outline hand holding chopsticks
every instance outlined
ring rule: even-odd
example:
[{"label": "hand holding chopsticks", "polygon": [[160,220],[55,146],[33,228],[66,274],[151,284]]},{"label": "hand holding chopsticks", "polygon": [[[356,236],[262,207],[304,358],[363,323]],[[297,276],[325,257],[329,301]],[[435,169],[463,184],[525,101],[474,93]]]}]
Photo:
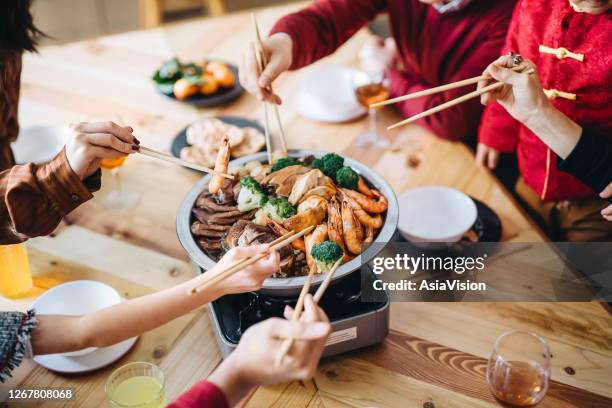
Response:
[{"label": "hand holding chopsticks", "polygon": [[[296,321],[300,319],[302,312],[305,297],[310,289],[312,277],[314,273],[314,268],[310,268],[309,274],[301,292],[293,312],[291,320]],[[342,262],[342,258],[339,258],[329,271],[313,297],[314,302],[318,303],[324,294],[331,281],[332,278],[335,272]],[[293,339],[289,338],[284,340],[277,355],[276,362],[277,366],[281,365],[284,358],[289,351],[293,343]]]},{"label": "hand holding chopsticks", "polygon": [[197,285],[189,290],[189,294],[193,294],[201,292],[215,285],[233,275],[239,271],[247,267],[268,256],[271,252],[276,251],[290,244],[297,239],[310,232],[314,229],[314,225],[296,233],[292,231],[284,235],[271,243],[266,251],[257,254],[253,256],[238,260],[234,262],[221,271],[209,276],[204,275],[205,277],[205,281]]}]

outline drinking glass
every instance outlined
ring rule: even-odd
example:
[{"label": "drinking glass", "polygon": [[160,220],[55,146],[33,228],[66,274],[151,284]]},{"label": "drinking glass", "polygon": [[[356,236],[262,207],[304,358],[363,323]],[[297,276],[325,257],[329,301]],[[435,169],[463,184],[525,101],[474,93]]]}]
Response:
[{"label": "drinking glass", "polygon": [[165,404],[165,378],[161,369],[157,366],[153,364],[145,362],[135,362],[123,366],[115,370],[108,379],[105,385],[105,392],[111,406],[115,408],[162,408]]},{"label": "drinking glass", "polygon": [[533,333],[522,331],[513,331],[502,334],[496,341],[487,367],[487,381],[494,396],[504,402],[516,406],[532,406],[541,401],[547,391],[551,372],[550,363],[550,353],[549,346],[543,338]]},{"label": "drinking glass", "polygon": [[22,297],[28,294],[33,285],[27,252],[24,244],[13,244],[11,245],[0,245],[0,293],[4,296],[10,298],[17,298]]},{"label": "drinking glass", "polygon": [[367,130],[358,135],[356,142],[357,146],[363,148],[373,147],[374,148],[384,148],[390,145],[388,140],[378,132],[377,127],[376,109],[368,107],[369,105],[378,102],[388,99],[389,95],[389,91],[385,83],[383,71],[377,72],[372,72],[358,71],[353,75],[352,84],[356,98],[361,105],[368,109],[368,121],[369,125]]}]

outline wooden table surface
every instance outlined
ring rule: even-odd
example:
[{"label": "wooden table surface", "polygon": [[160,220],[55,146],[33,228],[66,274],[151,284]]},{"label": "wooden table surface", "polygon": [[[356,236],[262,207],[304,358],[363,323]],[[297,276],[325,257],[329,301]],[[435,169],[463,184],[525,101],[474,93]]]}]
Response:
[{"label": "wooden table surface", "polygon": [[[510,329],[534,331],[547,339],[552,351],[552,385],[541,407],[612,407],[612,320],[598,303],[394,303],[391,307],[391,332],[383,344],[324,360],[313,380],[256,389],[242,404],[248,407],[480,407],[498,405],[489,392],[483,375],[496,336]],[[149,79],[156,66],[171,56],[195,60],[214,57],[237,63],[242,49],[251,36],[248,14],[238,14],[212,20],[195,20],[154,29],[42,49],[39,55],[25,56],[20,111],[21,125],[58,124],[101,118],[118,118],[133,126],[140,141],[155,148],[168,149],[174,135],[198,117],[214,114],[229,114],[261,119],[264,107],[248,94],[221,109],[199,109],[172,101],[158,94]],[[18,301],[0,300],[3,309],[26,309],[38,293],[63,281],[86,278],[108,282],[129,298],[183,282],[196,273],[176,238],[175,219],[179,202],[199,177],[196,173],[135,155],[122,168],[123,188],[141,193],[141,203],[131,214],[110,214],[99,204],[111,181],[105,172],[102,190],[89,202],[67,216],[66,223],[53,237],[32,239],[28,244],[36,286],[32,297]],[[397,193],[418,185],[447,185],[461,190],[493,207],[502,220],[504,241],[540,242],[545,238],[489,173],[474,165],[472,153],[465,146],[438,140],[417,125],[387,133],[394,143],[384,151],[360,150],[353,145],[354,138],[366,126],[365,119],[339,125],[318,123],[299,117],[291,108],[291,96],[305,71],[325,65],[355,65],[357,51],[368,34],[361,31],[332,56],[301,72],[282,75],[275,88],[287,100],[281,111],[289,146],[334,151],[366,162],[389,181]],[[37,366],[22,380],[22,386],[76,386],[77,402],[66,406],[92,407],[107,406],[102,384],[114,368],[131,361],[149,361],[159,364],[166,373],[168,398],[172,399],[198,380],[207,376],[221,360],[206,311],[201,309],[142,336],[132,351],[110,367],[88,374],[72,376],[58,375]],[[277,18],[298,6],[294,5],[262,10],[258,15],[261,28],[266,31]],[[399,118],[389,109],[381,114],[380,121],[388,124]]]}]

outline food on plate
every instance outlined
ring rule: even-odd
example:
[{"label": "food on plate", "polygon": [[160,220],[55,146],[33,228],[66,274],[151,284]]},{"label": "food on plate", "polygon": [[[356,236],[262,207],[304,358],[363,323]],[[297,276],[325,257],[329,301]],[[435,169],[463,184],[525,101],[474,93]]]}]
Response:
[{"label": "food on plate", "polygon": [[169,96],[173,96],[180,100],[184,100],[193,96],[201,96],[205,97],[214,95],[223,90],[234,87],[235,83],[235,77],[233,72],[226,64],[216,61],[204,62],[199,64],[191,62],[182,62],[176,58],[172,58],[164,63],[154,74],[152,78],[161,92]]},{"label": "food on plate", "polygon": [[[367,184],[353,168],[344,165],[344,157],[331,153],[316,159],[312,157],[282,158],[271,165],[257,161],[250,161],[239,167],[229,167],[229,171],[237,177],[233,180],[221,179],[201,193],[193,209],[194,220],[191,227],[191,231],[201,249],[215,260],[232,247],[258,243],[268,243],[291,231],[297,232],[311,226],[315,227],[313,231],[281,250],[281,268],[273,277],[279,278],[306,275],[313,266],[319,273],[326,272],[340,257],[344,263],[360,254],[368,244],[372,242],[383,225],[388,203],[384,195]],[[362,182],[367,189],[358,186]]]},{"label": "food on plate", "polygon": [[255,153],[265,146],[265,137],[259,130],[249,127],[242,128],[226,123],[221,120],[214,118],[202,118],[191,125],[187,128],[186,133],[187,146],[182,149],[180,155],[182,159],[208,167],[212,167],[215,163],[216,158],[225,135],[229,138],[230,156],[235,157],[240,157]]}]

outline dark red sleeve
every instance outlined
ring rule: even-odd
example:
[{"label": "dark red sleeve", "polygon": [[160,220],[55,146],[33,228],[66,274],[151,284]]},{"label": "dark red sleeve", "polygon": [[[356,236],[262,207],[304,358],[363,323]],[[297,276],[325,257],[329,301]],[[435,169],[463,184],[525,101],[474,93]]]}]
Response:
[{"label": "dark red sleeve", "polygon": [[166,407],[168,408],[229,408],[228,402],[222,390],[214,384],[205,380],[197,383],[186,392],[181,395],[173,402]]},{"label": "dark red sleeve", "polygon": [[386,0],[319,0],[304,9],[281,18],[273,27],[270,34],[281,32],[287,33],[291,37],[293,44],[293,56],[291,69],[296,69],[310,64],[332,53],[349,38],[386,8]]},{"label": "dark red sleeve", "polygon": [[[494,103],[485,109],[478,133],[478,141],[501,152],[511,152],[515,150],[518,139],[518,135],[521,124],[515,119],[498,103]],[[502,55],[511,51],[516,52],[519,50],[517,37],[520,21],[520,10],[523,2],[519,2],[515,8],[506,39]]]},{"label": "dark red sleeve", "polygon": [[[473,99],[419,120],[416,122],[429,129],[438,136],[447,140],[460,141],[476,135],[483,108],[478,98]],[[483,68],[498,57],[503,46],[505,34],[505,30],[501,27],[496,30],[488,30],[489,35],[479,43],[463,62],[458,70],[444,81],[449,83],[481,75]],[[465,87],[406,101],[397,105],[403,116],[409,117],[461,96],[474,90],[474,88]],[[431,88],[433,86],[423,82],[420,78],[392,68],[388,73],[390,81],[390,88],[391,98]]]}]

